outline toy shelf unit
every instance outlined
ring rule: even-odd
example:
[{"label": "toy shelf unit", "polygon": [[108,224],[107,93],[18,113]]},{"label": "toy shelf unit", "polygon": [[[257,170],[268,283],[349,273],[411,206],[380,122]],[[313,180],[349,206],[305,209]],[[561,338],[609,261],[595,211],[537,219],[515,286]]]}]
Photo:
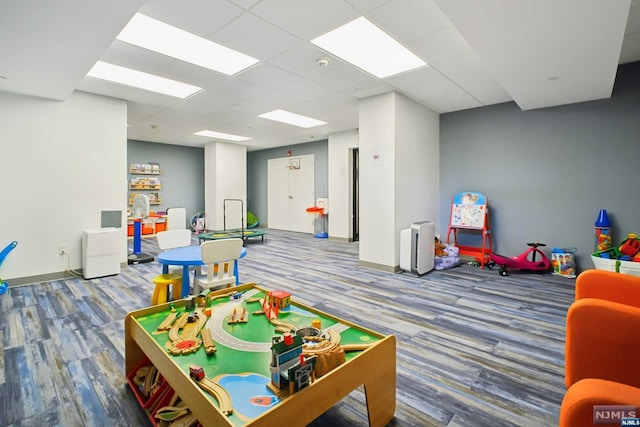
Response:
[{"label": "toy shelf unit", "polygon": [[[492,237],[488,213],[488,199],[484,194],[476,192],[462,192],[453,196],[451,205],[450,218],[447,234],[447,243],[457,246],[461,255],[472,256],[479,262],[482,269],[491,257],[492,245]],[[466,234],[481,234],[481,246],[459,245],[458,242],[459,232]],[[453,241],[450,240],[453,235]]]},{"label": "toy shelf unit", "polygon": [[131,179],[129,183],[129,190],[158,190],[162,189],[160,180],[157,178],[141,177],[137,177]]},{"label": "toy shelf unit", "polygon": [[129,175],[133,175],[129,179],[128,189],[135,192],[129,192],[129,206],[133,206],[133,200],[138,194],[138,192],[145,192],[149,191],[148,196],[150,205],[160,205],[162,202],[160,194],[157,190],[161,190],[162,187],[160,179],[156,177],[150,177],[150,175],[157,176],[161,174],[160,164],[156,163],[133,163],[129,165]]},{"label": "toy shelf unit", "polygon": [[137,163],[133,163],[129,165],[129,174],[134,175],[160,175],[161,173],[160,165],[157,163],[143,163],[141,164]]}]

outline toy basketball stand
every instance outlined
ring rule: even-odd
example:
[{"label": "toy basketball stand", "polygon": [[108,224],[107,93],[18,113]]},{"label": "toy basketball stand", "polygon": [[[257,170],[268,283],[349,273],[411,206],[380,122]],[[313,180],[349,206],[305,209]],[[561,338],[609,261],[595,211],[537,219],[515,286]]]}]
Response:
[{"label": "toy basketball stand", "polygon": [[328,199],[324,198],[318,198],[316,201],[316,206],[306,208],[306,212],[315,216],[314,223],[319,220],[320,224],[320,231],[315,233],[314,236],[316,238],[328,238],[328,234],[325,230],[327,229],[326,225],[327,217],[327,211]]},{"label": "toy basketball stand", "polygon": [[141,194],[135,196],[133,199],[132,211],[134,216],[133,223],[134,230],[133,252],[128,257],[128,264],[134,264],[146,263],[154,261],[154,257],[150,255],[141,252],[142,219],[149,217],[149,201],[148,196]]}]

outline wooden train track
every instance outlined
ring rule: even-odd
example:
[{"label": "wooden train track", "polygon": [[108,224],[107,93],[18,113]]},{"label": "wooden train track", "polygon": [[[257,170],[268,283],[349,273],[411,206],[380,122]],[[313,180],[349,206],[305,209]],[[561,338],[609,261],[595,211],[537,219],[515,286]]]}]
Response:
[{"label": "wooden train track", "polygon": [[198,350],[202,344],[202,340],[197,337],[201,330],[205,325],[208,319],[201,308],[197,308],[194,312],[195,322],[188,322],[190,316],[183,315],[175,321],[168,334],[169,340],[167,346],[169,353],[176,355],[193,353]]},{"label": "wooden train track", "polygon": [[341,337],[339,332],[332,329],[328,330],[329,337],[328,339],[321,341],[316,344],[312,345],[307,344],[303,345],[303,353],[306,355],[317,355],[322,353],[331,351],[335,349],[340,346]]},{"label": "wooden train track", "polygon": [[175,321],[180,315],[181,313],[175,310],[175,307],[171,312],[163,321],[157,328],[157,331],[166,331],[170,330],[172,325]]},{"label": "wooden train track", "polygon": [[220,411],[226,416],[232,415],[233,410],[233,406],[231,397],[227,391],[223,387],[211,380],[205,377],[196,382],[201,389],[210,394],[215,398],[218,403],[220,407]]},{"label": "wooden train track", "polygon": [[210,355],[216,353],[217,349],[215,345],[215,343],[208,328],[203,328],[201,332],[202,340],[203,345],[205,349],[205,352]]}]

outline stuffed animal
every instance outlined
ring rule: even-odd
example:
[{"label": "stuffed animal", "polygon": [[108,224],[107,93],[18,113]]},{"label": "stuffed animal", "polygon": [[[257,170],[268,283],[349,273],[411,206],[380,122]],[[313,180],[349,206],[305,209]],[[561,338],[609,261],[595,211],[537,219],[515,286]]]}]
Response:
[{"label": "stuffed animal", "polygon": [[435,240],[435,244],[434,248],[435,248],[434,252],[436,257],[441,257],[449,255],[446,249],[446,245],[444,244],[436,237]]}]

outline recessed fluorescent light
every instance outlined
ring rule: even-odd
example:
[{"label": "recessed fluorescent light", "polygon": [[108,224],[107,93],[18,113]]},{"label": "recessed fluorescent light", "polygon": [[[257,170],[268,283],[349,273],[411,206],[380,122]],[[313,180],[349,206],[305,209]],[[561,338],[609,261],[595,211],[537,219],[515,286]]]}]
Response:
[{"label": "recessed fluorescent light", "polygon": [[428,65],[425,62],[364,17],[360,17],[311,41],[312,43],[375,76],[383,78]]},{"label": "recessed fluorescent light", "polygon": [[207,68],[228,75],[232,75],[259,62],[259,60],[216,43],[142,14],[137,13],[117,37],[118,40],[125,42],[175,58]]},{"label": "recessed fluorescent light", "polygon": [[250,140],[252,138],[230,134],[223,133],[209,130],[202,130],[193,134],[195,135],[213,138],[239,142],[246,141]]},{"label": "recessed fluorescent light", "polygon": [[304,128],[308,128],[322,125],[326,124],[326,122],[318,120],[297,114],[289,112],[284,110],[279,109],[270,112],[259,115],[259,117],[292,125]]},{"label": "recessed fluorescent light", "polygon": [[201,90],[202,88],[181,82],[154,75],[100,61],[99,60],[89,72],[87,76],[135,87],[176,97],[181,98],[185,98]]}]

